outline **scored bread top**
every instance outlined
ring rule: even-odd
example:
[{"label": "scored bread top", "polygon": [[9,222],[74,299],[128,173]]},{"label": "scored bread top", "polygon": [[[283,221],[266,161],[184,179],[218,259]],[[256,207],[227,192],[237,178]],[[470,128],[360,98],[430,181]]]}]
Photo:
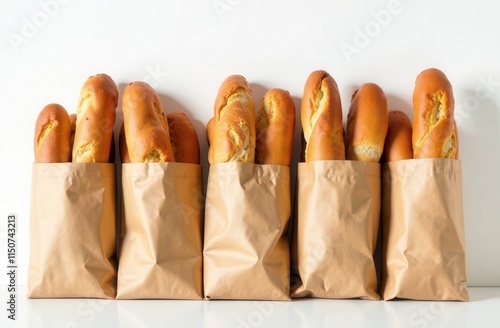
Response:
[{"label": "scored bread top", "polygon": [[306,81],[301,106],[301,120],[304,138],[306,144],[304,157],[306,161],[323,160],[341,160],[345,159],[345,153],[342,122],[342,111],[341,100],[337,84],[333,78],[325,71],[319,70],[311,73]]},{"label": "scored bread top", "polygon": [[242,162],[254,162],[255,150],[255,107],[254,102],[249,84],[243,76],[239,75],[232,75],[224,80],[219,89],[216,99],[214,109],[214,124],[213,141],[211,145],[211,155],[213,163],[229,162],[233,161]]},{"label": "scored bread top", "polygon": [[130,83],[125,89],[122,98],[122,107],[124,119],[125,138],[131,163],[158,162],[162,162],[175,161],[173,151],[170,143],[170,139],[168,127],[159,96],[151,86],[144,82],[138,81]]},{"label": "scored bread top", "polygon": [[413,97],[413,106],[414,110],[413,121],[413,133],[412,137],[414,156],[416,158],[458,158],[458,139],[454,117],[454,97],[451,84],[445,74],[441,71],[434,68],[423,70],[416,79]]},{"label": "scored bread top", "polygon": [[71,160],[70,141],[71,129],[69,116],[65,108],[58,104],[49,104],[42,109],[37,119],[35,127],[34,146],[35,162],[42,163],[51,163],[68,162]]}]

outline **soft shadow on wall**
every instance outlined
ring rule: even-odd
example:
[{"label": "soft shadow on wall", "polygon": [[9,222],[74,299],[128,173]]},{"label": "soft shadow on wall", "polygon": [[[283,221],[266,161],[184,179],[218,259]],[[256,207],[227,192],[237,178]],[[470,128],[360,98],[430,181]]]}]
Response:
[{"label": "soft shadow on wall", "polygon": [[[498,212],[498,204],[500,204],[500,193],[497,188],[500,181],[500,95],[500,83],[496,82],[495,77],[499,77],[500,73],[484,72],[486,73],[469,77],[468,84],[455,86],[455,116],[459,133],[459,157],[462,162],[463,199],[467,255],[468,286],[500,286],[500,242],[497,235],[500,230],[500,221],[492,214]],[[473,244],[467,237],[469,235],[483,237],[475,239]],[[475,268],[489,268],[489,270],[479,270]]]}]

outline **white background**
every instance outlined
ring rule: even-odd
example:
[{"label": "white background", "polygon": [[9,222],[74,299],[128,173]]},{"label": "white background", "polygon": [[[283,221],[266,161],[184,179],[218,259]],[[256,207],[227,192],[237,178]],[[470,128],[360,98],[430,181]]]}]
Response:
[{"label": "white background", "polygon": [[[39,111],[48,103],[58,102],[71,113],[75,112],[80,88],[87,76],[105,72],[114,79],[121,93],[127,83],[138,79],[149,82],[161,96],[165,112],[184,111],[194,120],[202,148],[203,166],[207,169],[204,125],[213,114],[213,105],[219,84],[230,74],[243,74],[251,84],[258,105],[265,91],[275,86],[290,91],[298,110],[305,80],[314,69],[325,69],[336,79],[341,92],[345,121],[352,92],[364,82],[376,82],[386,91],[390,110],[399,109],[411,115],[411,100],[415,78],[425,68],[436,67],[444,71],[454,87],[462,164],[468,280],[470,286],[500,286],[500,219],[498,213],[500,201],[500,46],[497,35],[500,30],[499,6],[497,1],[412,1],[408,0],[352,1],[265,1],[261,0],[117,1],[40,0],[36,1],[0,1],[0,113],[0,175],[0,267],[6,267],[6,216],[12,212],[18,215],[19,284],[25,284],[29,254],[29,205],[34,126]],[[117,109],[117,129],[122,121],[120,104]],[[0,285],[7,282],[7,275],[1,274]],[[298,119],[296,139],[299,135],[300,124]]]}]

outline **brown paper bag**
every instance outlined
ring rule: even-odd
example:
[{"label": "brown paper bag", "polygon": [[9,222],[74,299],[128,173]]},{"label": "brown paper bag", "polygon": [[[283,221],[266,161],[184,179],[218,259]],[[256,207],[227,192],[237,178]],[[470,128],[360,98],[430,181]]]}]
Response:
[{"label": "brown paper bag", "polygon": [[75,297],[102,298],[113,299],[116,293],[115,226],[115,165],[94,163],[33,163],[32,180],[30,238],[30,258],[28,276],[28,298],[70,298]]},{"label": "brown paper bag", "polygon": [[379,300],[376,271],[373,257],[378,233],[380,209],[380,164],[354,161],[342,161],[317,161],[306,163],[299,163],[298,172],[297,214],[295,227],[293,233],[293,255],[294,267],[300,277],[292,287],[292,297],[345,298],[358,298]]},{"label": "brown paper bag", "polygon": [[421,300],[454,300],[467,301],[465,247],[464,225],[462,195],[461,162],[457,160],[443,159],[411,159],[383,164],[383,237],[382,290],[384,299],[403,298]]},{"label": "brown paper bag", "polygon": [[122,228],[123,234],[119,258],[117,299],[202,299],[202,226],[204,201],[202,189],[202,169],[200,165],[179,163],[129,163],[122,165],[123,215]]},{"label": "brown paper bag", "polygon": [[215,299],[289,300],[289,281],[290,264],[287,231],[291,211],[290,190],[290,169],[284,166],[272,165],[258,165],[250,163],[232,163],[213,164],[210,167],[206,200],[204,254],[204,284],[206,299]]}]

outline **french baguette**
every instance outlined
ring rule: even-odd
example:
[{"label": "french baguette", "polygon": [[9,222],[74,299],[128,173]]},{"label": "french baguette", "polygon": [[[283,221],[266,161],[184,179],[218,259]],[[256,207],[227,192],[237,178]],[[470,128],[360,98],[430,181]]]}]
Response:
[{"label": "french baguette", "polygon": [[351,160],[373,162],[379,162],[383,152],[385,139],[387,134],[388,126],[388,118],[387,99],[385,94],[381,88],[376,84],[372,83],[365,83],[359,89],[354,92],[347,118],[346,133],[346,159]]},{"label": "french baguette", "polygon": [[295,122],[295,106],[293,100],[288,91],[276,88],[270,90],[265,94],[259,111],[256,118],[256,139],[255,164],[271,164],[289,166],[291,160],[293,145]]},{"label": "french baguette", "polygon": [[345,150],[342,126],[342,111],[341,100],[337,84],[333,78],[325,71],[319,70],[311,73],[306,81],[301,106],[301,120],[304,138],[306,144],[304,157],[306,162],[320,160],[345,160]]},{"label": "french baguette", "polygon": [[211,144],[212,159],[213,163],[232,162],[232,161],[253,163],[255,159],[255,141],[256,137],[255,124],[255,106],[250,86],[245,78],[240,75],[233,75],[228,77],[222,82],[217,95],[214,108],[214,114],[213,141]]},{"label": "french baguette", "polygon": [[173,150],[171,145],[168,124],[164,115],[163,108],[159,97],[155,90],[148,84],[140,81],[130,83],[125,89],[122,98],[122,106],[124,121],[125,140],[127,147],[130,160],[133,163],[158,162],[171,162],[175,161]]},{"label": "french baguette", "polygon": [[382,156],[382,162],[388,162],[409,159],[413,159],[412,138],[412,126],[409,117],[404,112],[397,110],[388,112],[388,130],[384,145],[384,150]]},{"label": "french baguette", "polygon": [[171,144],[176,162],[185,163],[200,164],[200,147],[196,131],[190,119],[185,113],[179,112],[166,114],[169,130]]},{"label": "french baguette", "polygon": [[82,87],[76,113],[76,124],[72,155],[73,162],[96,163],[109,163],[113,140],[113,131],[115,123],[116,113],[116,108],[118,100],[118,90],[113,80],[107,74],[97,74],[97,75],[89,77]]},{"label": "french baguette", "polygon": [[445,74],[441,71],[435,68],[431,68],[423,71],[419,74],[416,80],[413,96],[413,106],[414,110],[413,121],[413,131],[412,138],[414,158],[445,158],[458,159],[458,134],[454,117],[454,98],[452,86]]},{"label": "french baguette", "polygon": [[69,162],[71,159],[70,141],[71,129],[69,116],[65,108],[58,104],[53,104],[46,105],[41,111],[37,119],[35,128],[34,147],[35,162],[40,163],[54,163]]}]

